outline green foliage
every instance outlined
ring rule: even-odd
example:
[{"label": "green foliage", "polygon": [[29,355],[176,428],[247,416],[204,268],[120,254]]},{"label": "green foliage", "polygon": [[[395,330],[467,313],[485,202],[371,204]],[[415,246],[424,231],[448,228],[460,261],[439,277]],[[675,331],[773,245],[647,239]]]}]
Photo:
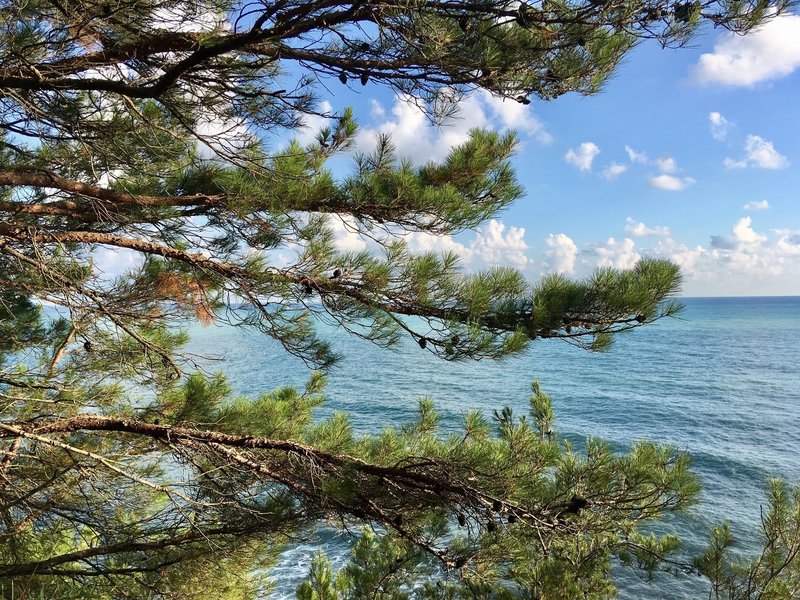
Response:
[{"label": "green foliage", "polygon": [[312,562],[309,571],[308,579],[301,583],[297,590],[297,594],[298,600],[338,600],[337,583],[333,575],[330,562],[319,553]]},{"label": "green foliage", "polygon": [[[0,596],[9,600],[17,600],[21,598],[71,600],[115,600],[121,597],[160,597],[178,600],[201,600],[211,597],[221,600],[251,600],[269,592],[272,586],[265,576],[256,573],[269,565],[269,560],[254,561],[252,557],[254,548],[246,543],[241,545],[228,547],[223,555],[217,556],[199,553],[195,556],[184,556],[178,565],[162,567],[157,573],[143,574],[139,581],[141,592],[137,592],[122,578],[116,581],[112,578],[104,586],[90,585],[79,585],[56,577],[7,579],[0,585]],[[45,542],[54,538],[47,532],[43,532],[42,558],[74,548],[67,536],[62,536],[62,546]],[[125,561],[114,561],[114,564],[125,565]],[[264,554],[264,550],[259,548],[258,553]]]},{"label": "green foliage", "polygon": [[[578,452],[569,445],[543,435],[530,427],[524,417],[515,420],[510,409],[495,413],[496,429],[493,435],[487,422],[478,412],[466,415],[464,432],[443,439],[437,432],[437,417],[429,400],[422,400],[417,420],[399,430],[386,430],[377,438],[353,439],[351,447],[339,449],[377,465],[400,465],[412,455],[419,465],[434,460],[447,467],[441,481],[467,482],[487,495],[476,506],[464,499],[454,507],[436,503],[415,509],[415,494],[406,494],[398,506],[372,498],[388,513],[386,530],[363,530],[353,548],[351,562],[334,576],[329,561],[319,556],[310,567],[309,578],[298,589],[298,598],[404,598],[477,597],[520,598],[526,597],[571,598],[606,598],[615,591],[608,574],[614,557],[638,569],[660,570],[663,560],[679,548],[673,535],[657,536],[638,531],[641,524],[692,505],[699,490],[697,479],[690,473],[688,456],[651,443],[640,442],[627,454],[616,454],[602,441],[588,440],[584,451]],[[549,399],[534,382],[533,407],[553,422]],[[357,486],[330,486],[331,497],[341,494],[350,501],[366,490],[366,481]],[[411,535],[422,535],[427,552],[408,542]]]},{"label": "green foliage", "polygon": [[[608,572],[614,560],[652,571],[677,547],[674,537],[644,535],[638,525],[692,504],[698,489],[685,454],[644,441],[621,455],[597,439],[578,450],[555,434],[551,401],[534,383],[530,415],[466,413],[459,434],[443,435],[431,399],[421,399],[416,421],[372,436],[356,436],[345,414],[315,422],[312,411],[322,402],[324,378],[315,372],[304,391],[286,387],[251,398],[233,398],[223,375],[199,375],[184,348],[186,322],[242,326],[267,334],[314,368],[329,368],[338,358],[314,327],[322,321],[383,347],[406,338],[445,360],[500,358],[523,351],[535,340],[556,338],[589,350],[604,350],[616,334],[676,313],[680,274],[673,264],[645,258],[629,271],[602,269],[581,282],[553,274],[533,283],[508,266],[464,274],[454,253],[411,253],[404,234],[453,235],[480,226],[524,194],[511,165],[517,137],[478,129],[440,161],[419,165],[398,158],[388,136],[353,157],[351,172],[333,166],[353,149],[358,131],[352,110],[327,115],[316,93],[317,84],[388,86],[437,123],[453,115],[461,98],[475,88],[524,104],[569,93],[596,93],[637,40],[654,39],[669,47],[684,44],[703,21],[744,33],[789,6],[783,0],[668,3],[657,0],[615,2],[336,3],[306,0],[246,4],[233,2],[8,0],[0,14],[0,412],[0,595],[35,598],[248,598],[267,593],[262,571],[281,547],[325,522],[361,529],[351,563],[337,574],[320,557],[299,592],[301,598],[424,598],[605,597],[615,593]],[[784,597],[796,587],[796,505],[776,483],[764,556],[749,570],[729,565],[724,529],[701,567],[719,589],[739,591],[745,578],[769,597]],[[101,273],[95,260],[101,248],[135,256],[124,274]],[[347,252],[337,247],[337,226],[371,240],[364,251]],[[305,122],[320,123],[312,140],[291,141]]]},{"label": "green foliage", "polygon": [[7,355],[18,351],[30,344],[34,344],[43,340],[45,335],[45,328],[40,317],[40,307],[32,302],[29,296],[20,293],[12,289],[2,289],[0,293],[0,362]]},{"label": "green foliage", "polygon": [[746,560],[732,550],[737,544],[727,523],[713,529],[710,536],[709,546],[703,555],[695,559],[696,568],[712,582],[711,598],[731,600],[790,600],[796,597],[800,585],[800,487],[790,487],[783,481],[772,479],[769,483],[768,507],[766,513],[762,515],[761,530],[763,550],[758,558]]},{"label": "green foliage", "polygon": [[[418,583],[423,574],[417,566],[422,558],[422,553],[418,548],[392,536],[377,535],[368,529],[363,529],[352,550],[352,560],[336,576],[331,586],[331,565],[322,555],[318,555],[310,567],[309,578],[298,587],[297,593],[298,599],[315,598],[357,599],[372,597],[388,600],[403,600],[409,597],[408,590]],[[317,596],[309,595],[307,591],[312,585],[321,591]],[[327,587],[323,587],[322,583],[327,583]],[[325,578],[318,576],[323,573]]]},{"label": "green foliage", "polygon": [[531,407],[530,414],[534,421],[539,434],[543,440],[546,436],[549,440],[553,433],[554,415],[550,397],[542,392],[538,381],[534,381],[531,386],[533,393],[530,398],[530,405]]}]

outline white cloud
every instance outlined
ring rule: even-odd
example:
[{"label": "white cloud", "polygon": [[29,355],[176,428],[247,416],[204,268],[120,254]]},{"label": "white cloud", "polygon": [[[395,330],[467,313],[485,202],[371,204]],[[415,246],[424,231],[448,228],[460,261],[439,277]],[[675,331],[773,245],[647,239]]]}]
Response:
[{"label": "white cloud", "polygon": [[330,119],[322,115],[333,114],[333,107],[326,99],[320,103],[318,111],[321,114],[303,114],[301,117],[302,124],[300,129],[298,129],[294,135],[296,141],[304,147],[314,141],[319,131],[323,128],[330,125]]},{"label": "white cloud", "polygon": [[520,227],[507,226],[499,220],[492,219],[487,223],[476,230],[474,238],[466,244],[456,241],[452,236],[442,236],[421,232],[413,232],[403,233],[402,236],[408,245],[409,250],[414,253],[433,252],[453,252],[460,256],[462,264],[468,269],[499,265],[509,265],[521,269],[526,267],[530,261],[527,255],[528,246],[524,239],[525,229]]},{"label": "white cloud", "polygon": [[735,239],[731,237],[722,235],[711,235],[711,247],[720,250],[735,250],[738,245]]},{"label": "white cloud", "polygon": [[358,222],[352,217],[348,215],[336,216],[328,219],[328,224],[334,233],[334,243],[338,250],[345,252],[350,252],[355,253],[363,251],[367,248],[367,244],[364,238],[360,233]]},{"label": "white cloud", "polygon": [[668,258],[680,266],[685,279],[684,292],[688,295],[752,295],[797,293],[800,289],[794,282],[800,280],[800,232],[785,230],[772,232],[779,238],[771,242],[768,237],[754,230],[749,216],[736,221],[728,235],[712,235],[710,247],[699,245],[691,247],[670,238],[659,238],[657,244],[641,252],[651,255]]},{"label": "white cloud", "polygon": [[[404,101],[398,98],[392,107],[388,118],[376,127],[360,130],[357,145],[359,150],[365,152],[371,151],[379,134],[388,134],[398,153],[402,157],[412,160],[416,163],[422,163],[432,160],[439,160],[445,157],[453,146],[466,142],[469,138],[468,133],[471,128],[486,124],[486,116],[475,102],[465,102],[461,107],[460,118],[438,129],[431,126],[423,112],[411,102]],[[377,111],[373,104],[373,115]]]},{"label": "white cloud", "polygon": [[92,257],[92,264],[94,272],[104,279],[112,279],[119,276],[137,266],[141,263],[141,254],[135,251],[123,248],[112,248],[102,247],[93,252]]},{"label": "white cloud", "polygon": [[[608,266],[618,268],[631,268],[641,256],[665,257],[680,266],[684,279],[683,293],[690,296],[715,295],[731,295],[800,294],[800,229],[773,230],[768,236],[757,231],[748,216],[735,222],[727,235],[711,236],[711,245],[689,245],[669,236],[665,227],[648,227],[629,218],[625,239],[608,238],[605,242],[586,244],[579,253],[574,242],[564,234],[552,235],[546,240],[547,248],[543,262],[548,269],[580,276],[588,274],[594,266]],[[637,232],[658,231],[659,235],[649,238],[645,237],[635,238]]]},{"label": "white cloud", "polygon": [[752,134],[747,136],[745,143],[745,158],[740,160],[727,158],[722,162],[727,169],[738,169],[745,168],[749,166],[767,169],[779,169],[789,167],[789,160],[775,149],[773,142],[764,139],[758,136]]},{"label": "white cloud", "polygon": [[565,153],[564,158],[566,162],[575,166],[582,171],[587,171],[591,170],[593,161],[600,152],[599,147],[592,142],[583,142],[578,148],[569,150]]},{"label": "white cloud", "polygon": [[700,245],[696,245],[693,249],[668,237],[659,240],[656,245],[649,249],[648,254],[660,257],[667,258],[679,266],[683,275],[691,277],[697,274],[697,265],[707,251]]},{"label": "white cloud", "polygon": [[758,211],[765,210],[769,208],[769,204],[767,200],[762,200],[758,201],[752,201],[745,204],[742,208],[747,211]]},{"label": "white cloud", "polygon": [[632,239],[628,238],[618,241],[614,237],[609,237],[604,244],[597,244],[590,247],[590,251],[595,257],[597,267],[613,267],[619,269],[631,269],[642,256],[634,250],[635,243]]},{"label": "white cloud", "polygon": [[613,180],[626,171],[628,167],[626,165],[615,162],[611,162],[601,173],[601,174],[605,179],[609,180]]},{"label": "white cloud", "polygon": [[720,112],[711,112],[709,115],[709,119],[711,134],[714,139],[720,141],[725,140],[732,125]]},{"label": "white cloud", "polygon": [[502,222],[492,219],[484,226],[477,229],[475,238],[469,248],[472,253],[472,262],[478,261],[491,266],[509,264],[521,269],[527,265],[529,260],[526,254],[528,246],[524,239],[525,229],[513,226],[506,227]]},{"label": "white cloud", "polygon": [[681,178],[665,174],[660,175],[649,178],[648,182],[650,186],[659,189],[670,191],[680,191],[695,183],[697,181],[690,177]]},{"label": "white cloud", "polygon": [[468,268],[470,265],[473,255],[471,248],[457,241],[451,235],[436,235],[424,232],[406,232],[401,235],[406,242],[410,251],[415,254],[419,254],[428,252],[441,253],[450,252],[459,256],[461,264]]},{"label": "white cloud", "polygon": [[629,146],[625,145],[625,150],[631,162],[641,164],[647,164],[649,161],[647,154],[644,152],[638,152]]},{"label": "white cloud", "polygon": [[104,172],[97,180],[96,185],[100,187],[110,187],[120,178],[126,173],[121,169],[113,169],[113,170]]},{"label": "white cloud", "polygon": [[723,162],[724,167],[730,170],[747,168],[748,164],[746,160],[738,160],[726,157]]},{"label": "white cloud", "polygon": [[663,173],[673,173],[677,171],[677,164],[674,158],[667,155],[665,155],[655,159],[655,163],[659,170]]},{"label": "white cloud", "polygon": [[748,216],[749,217],[742,217],[734,226],[732,230],[733,235],[737,242],[744,244],[759,244],[765,242],[768,237],[758,234],[751,228],[752,218]]},{"label": "white cloud", "polygon": [[665,236],[669,236],[669,228],[667,227],[656,226],[651,228],[646,226],[643,222],[636,222],[633,218],[629,217],[626,220],[625,232],[629,235],[636,237]]},{"label": "white cloud", "polygon": [[775,244],[768,243],[768,237],[757,232],[751,227],[751,217],[742,217],[732,228],[732,236],[712,236],[710,249],[705,252],[703,258],[705,275],[714,278],[726,277],[730,279],[738,278],[740,287],[749,286],[786,272],[787,267],[792,268],[786,262],[786,257],[791,255],[787,236]]},{"label": "white cloud", "polygon": [[224,13],[215,9],[210,2],[200,2],[190,5],[180,5],[158,6],[152,13],[148,25],[153,28],[175,32],[203,32],[226,31],[230,30],[231,26]]},{"label": "white cloud", "polygon": [[[451,251],[459,255],[464,269],[468,271],[492,265],[509,265],[530,271],[533,264],[541,265],[544,272],[557,272],[579,277],[588,275],[595,266],[631,269],[643,255],[667,258],[680,266],[685,282],[683,293],[687,295],[723,295],[800,294],[800,229],[774,229],[767,235],[755,230],[751,218],[746,216],[736,221],[726,235],[711,235],[711,244],[691,246],[672,238],[667,227],[646,225],[629,217],[626,221],[625,239],[608,238],[601,242],[578,244],[565,233],[551,234],[545,240],[545,251],[539,256],[532,256],[522,228],[507,225],[497,220],[488,221],[471,240],[420,233],[398,233],[414,253]],[[356,223],[335,225],[337,219],[331,219],[337,245],[343,250],[361,251],[365,242],[368,249],[374,247],[374,242],[364,236],[362,240],[352,228]],[[116,252],[102,250],[103,256],[96,256],[96,264],[115,274],[134,264],[134,253],[118,256]],[[294,264],[295,258],[281,257],[283,265]]]},{"label": "white cloud", "polygon": [[785,257],[800,257],[800,232],[796,231],[783,231],[779,233],[780,237],[776,243],[776,249],[779,254]]},{"label": "white cloud", "polygon": [[578,254],[578,248],[571,238],[563,233],[557,234],[550,234],[546,240],[546,244],[549,249],[545,255],[545,267],[549,271],[567,274],[574,273],[575,261]]},{"label": "white cloud", "polygon": [[396,98],[389,112],[377,101],[371,100],[371,115],[378,125],[360,130],[357,142],[358,149],[363,152],[371,151],[379,134],[388,134],[400,157],[407,158],[418,164],[431,160],[439,160],[445,157],[453,146],[461,144],[468,140],[470,130],[477,127],[493,129],[513,129],[533,137],[542,143],[548,143],[552,139],[530,108],[512,101],[503,101],[492,96],[486,91],[469,95],[459,103],[459,113],[441,127],[433,126],[419,107],[407,99]]},{"label": "white cloud", "polygon": [[728,236],[713,235],[711,238],[711,246],[717,250],[732,251],[747,251],[748,248],[762,244],[767,240],[767,237],[754,231],[751,226],[752,218],[748,216],[740,218],[733,227],[731,231],[732,235]]},{"label": "white cloud", "polygon": [[373,119],[383,119],[387,113],[384,108],[376,99],[370,99],[370,109],[371,115]]},{"label": "white cloud", "polygon": [[649,177],[648,182],[650,186],[659,189],[670,191],[680,191],[695,183],[695,179],[691,177],[680,177],[673,175],[680,170],[676,159],[670,155],[664,154],[656,158],[651,160],[645,152],[640,152],[635,150],[629,146],[624,147],[632,164],[652,165],[657,168],[660,174]]},{"label": "white cloud", "polygon": [[733,33],[723,33],[715,45],[713,53],[702,54],[697,64],[692,67],[691,72],[693,79],[702,84],[721,84],[733,86],[752,86],[760,82],[781,78],[790,74],[800,66],[800,16],[788,13],[775,18],[756,30],[744,36]]},{"label": "white cloud", "polygon": [[[236,118],[225,118],[210,112],[200,116],[195,124],[195,132],[198,138],[197,151],[202,158],[210,159],[216,156],[225,157],[237,156],[243,149],[252,144],[255,139],[244,120]],[[203,102],[199,98],[197,102]]]},{"label": "white cloud", "polygon": [[524,105],[516,101],[495,96],[483,89],[479,94],[482,103],[487,107],[494,118],[502,124],[503,128],[515,130],[531,136],[544,144],[552,143],[552,136],[546,132],[543,124],[533,113],[529,105]]},{"label": "white cloud", "polygon": [[771,169],[779,169],[789,166],[789,162],[787,158],[776,151],[772,142],[755,135],[748,135],[746,140],[745,147],[746,152],[749,163],[760,168]]}]

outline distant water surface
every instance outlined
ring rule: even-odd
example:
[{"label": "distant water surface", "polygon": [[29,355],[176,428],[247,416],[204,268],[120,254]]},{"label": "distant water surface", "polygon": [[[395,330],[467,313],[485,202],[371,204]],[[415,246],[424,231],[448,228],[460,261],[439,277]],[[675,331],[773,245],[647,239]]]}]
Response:
[{"label": "distant water surface", "polygon": [[[623,451],[637,438],[670,444],[690,453],[704,486],[701,503],[690,514],[664,526],[680,535],[690,552],[699,552],[709,527],[727,518],[745,548],[754,544],[767,477],[778,476],[800,483],[800,373],[797,341],[800,337],[800,297],[684,299],[685,311],[680,315],[617,337],[611,352],[591,354],[556,341],[537,341],[526,355],[507,360],[449,363],[435,358],[409,340],[396,351],[384,350],[336,331],[329,332],[330,340],[345,359],[328,375],[327,401],[318,414],[322,418],[336,411],[348,412],[357,431],[372,432],[413,419],[419,397],[432,396],[445,428],[457,426],[461,415],[469,409],[493,410],[509,404],[516,414],[527,414],[531,380],[538,379],[553,399],[558,433],[576,441],[592,436],[605,439]],[[238,393],[253,395],[286,384],[302,385],[310,374],[300,361],[287,355],[276,343],[263,336],[230,327],[194,328],[190,348],[195,353],[225,359],[208,365],[223,370]],[[700,580],[662,576],[654,586],[634,578],[618,577],[622,598],[706,598]],[[318,546],[310,543],[285,553],[273,575],[278,591],[272,597],[291,598]],[[341,539],[322,535],[321,545],[341,554]]]}]

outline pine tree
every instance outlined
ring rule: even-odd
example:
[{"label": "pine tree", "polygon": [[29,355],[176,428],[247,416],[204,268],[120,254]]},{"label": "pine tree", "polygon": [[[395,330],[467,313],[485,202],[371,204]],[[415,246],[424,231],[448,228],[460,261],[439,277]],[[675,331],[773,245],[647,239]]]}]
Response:
[{"label": "pine tree", "polygon": [[[321,557],[298,594],[303,598],[406,597],[413,588],[423,597],[602,597],[614,591],[607,572],[614,557],[648,569],[660,568],[676,541],[640,534],[638,523],[687,506],[698,492],[685,455],[644,442],[622,457],[598,440],[579,453],[558,439],[549,400],[535,385],[530,419],[501,410],[494,424],[477,412],[465,416],[462,437],[440,436],[433,406],[423,401],[415,423],[371,437],[357,437],[343,415],[316,422],[312,412],[323,400],[324,376],[314,372],[304,390],[282,388],[253,399],[233,398],[223,376],[193,374],[180,324],[194,319],[258,329],[314,368],[327,368],[338,358],[313,327],[319,318],[382,347],[406,337],[442,359],[498,358],[523,351],[535,340],[554,338],[595,351],[606,348],[612,336],[675,313],[679,270],[665,261],[643,260],[632,271],[601,270],[583,282],[551,275],[532,285],[509,267],[464,274],[454,254],[411,254],[398,233],[454,234],[482,224],[523,194],[508,160],[516,150],[515,135],[476,130],[441,162],[417,166],[398,159],[388,137],[357,158],[351,175],[334,177],[327,160],[353,148],[357,125],[351,111],[328,115],[319,109],[318,86],[384,85],[419,105],[433,122],[448,119],[463,96],[478,88],[520,103],[598,91],[627,51],[644,38],[680,47],[703,21],[743,33],[785,8],[785,2],[567,2],[282,1],[254,3],[141,0],[10,0],[0,11],[0,400],[0,515],[0,593],[13,598],[248,598],[265,592],[264,570],[279,548],[326,519],[367,528],[355,546],[353,563],[336,577]],[[343,253],[334,244],[332,224],[337,219],[371,237],[379,252]],[[120,277],[100,273],[93,259],[101,247],[136,254],[140,263]],[[305,116],[330,118],[309,145],[290,141]],[[278,251],[296,249],[296,261],[276,263]],[[58,306],[59,318],[46,318],[41,303]]]}]

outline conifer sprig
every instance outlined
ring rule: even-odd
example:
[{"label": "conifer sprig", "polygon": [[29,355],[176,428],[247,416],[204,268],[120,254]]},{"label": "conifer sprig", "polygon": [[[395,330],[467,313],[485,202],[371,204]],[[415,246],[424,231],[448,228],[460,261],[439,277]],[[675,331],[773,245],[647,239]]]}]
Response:
[{"label": "conifer sprig", "polygon": [[[367,529],[354,548],[353,561],[337,575],[320,559],[299,591],[301,598],[368,597],[606,597],[614,592],[608,572],[613,560],[651,570],[687,566],[669,561],[676,539],[642,534],[638,524],[689,505],[698,491],[685,454],[644,442],[622,455],[598,440],[579,450],[557,436],[550,399],[534,385],[530,415],[468,413],[459,435],[444,436],[432,403],[423,401],[415,422],[371,436],[356,436],[344,414],[315,422],[311,410],[320,404],[323,380],[315,374],[304,391],[284,388],[250,399],[232,397],[223,377],[192,374],[191,358],[181,354],[187,322],[226,323],[259,330],[314,367],[332,366],[337,355],[316,332],[320,319],[382,346],[408,341],[447,360],[498,358],[522,351],[536,340],[558,338],[591,350],[605,349],[614,335],[676,313],[680,276],[674,264],[646,258],[629,271],[602,269],[581,282],[553,274],[533,283],[506,266],[466,273],[453,253],[411,253],[406,235],[456,235],[485,223],[523,195],[511,163],[516,136],[477,130],[441,160],[419,165],[398,158],[388,137],[358,148],[353,111],[326,112],[318,92],[348,86],[387,86],[439,123],[454,115],[460,99],[477,88],[521,105],[573,92],[595,94],[637,41],[653,38],[666,46],[683,45],[703,22],[745,33],[789,7],[785,0],[472,2],[293,0],[247,3],[224,0],[8,0],[0,4],[0,588],[16,597],[105,600],[121,597],[245,600],[267,592],[263,573],[280,549],[324,523]],[[724,529],[696,568],[733,597],[792,596],[796,587],[796,501],[777,483],[765,525],[766,553],[749,569],[731,568]],[[335,225],[361,235],[358,252],[340,250]],[[101,273],[103,251],[130,265],[123,273]],[[312,139],[291,141],[305,122],[325,120]],[[350,158],[351,171],[335,167]]]}]

